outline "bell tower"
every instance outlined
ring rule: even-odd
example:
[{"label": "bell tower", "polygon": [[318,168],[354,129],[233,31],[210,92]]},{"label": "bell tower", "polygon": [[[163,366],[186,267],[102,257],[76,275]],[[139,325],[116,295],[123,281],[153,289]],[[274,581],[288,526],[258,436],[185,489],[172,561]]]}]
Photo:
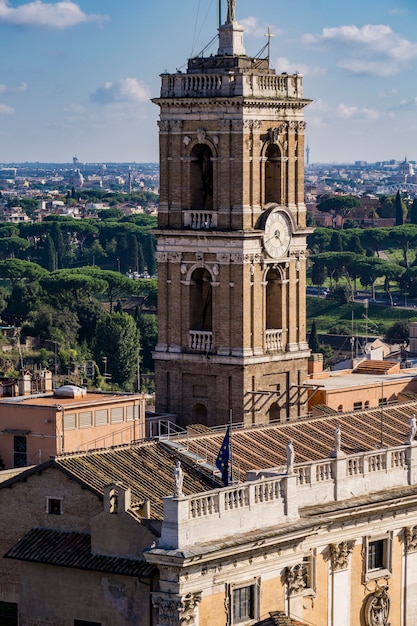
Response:
[{"label": "bell tower", "polygon": [[161,96],[152,101],[160,107],[159,135],[160,143],[160,202],[157,235],[159,337],[154,353],[156,378],[156,410],[177,413],[179,424],[202,423],[210,426],[227,423],[231,409],[234,421],[250,425],[276,420],[285,421],[306,413],[307,396],[302,384],[307,379],[307,361],[310,353],[306,339],[306,237],[308,233],[304,200],[304,108],[310,101],[303,98],[302,75],[277,74],[270,66],[269,59],[248,57],[245,53],[242,28],[235,20],[233,3],[229,3],[228,19],[219,29],[219,47],[216,56],[190,58],[186,72],[162,75]]}]

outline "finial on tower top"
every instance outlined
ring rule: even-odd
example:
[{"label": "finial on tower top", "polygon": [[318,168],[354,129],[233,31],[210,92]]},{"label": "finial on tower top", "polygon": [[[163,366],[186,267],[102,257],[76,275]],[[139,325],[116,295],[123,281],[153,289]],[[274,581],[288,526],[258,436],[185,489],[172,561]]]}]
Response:
[{"label": "finial on tower top", "polygon": [[228,7],[227,18],[226,23],[231,23],[235,21],[235,12],[236,0],[229,0],[227,1]]}]

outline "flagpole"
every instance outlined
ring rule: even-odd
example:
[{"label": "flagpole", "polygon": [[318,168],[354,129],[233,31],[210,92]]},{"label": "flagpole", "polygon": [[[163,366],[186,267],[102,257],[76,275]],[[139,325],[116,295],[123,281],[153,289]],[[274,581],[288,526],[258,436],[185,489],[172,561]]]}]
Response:
[{"label": "flagpole", "polygon": [[218,5],[218,17],[219,29],[221,25],[221,0],[219,0]]},{"label": "flagpole", "polygon": [[233,409],[230,409],[229,414],[229,431],[230,453],[230,481],[229,481],[232,485],[233,481],[233,454],[232,437],[232,433],[233,413]]}]

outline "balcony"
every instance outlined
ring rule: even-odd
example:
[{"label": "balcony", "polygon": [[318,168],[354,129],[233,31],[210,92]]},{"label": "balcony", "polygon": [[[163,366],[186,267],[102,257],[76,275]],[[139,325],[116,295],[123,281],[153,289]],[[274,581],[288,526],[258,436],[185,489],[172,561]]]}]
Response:
[{"label": "balcony", "polygon": [[189,348],[195,351],[200,352],[207,353],[212,351],[213,347],[213,333],[210,331],[202,331],[191,330],[189,333]]},{"label": "balcony", "polygon": [[209,230],[217,228],[217,213],[212,211],[196,211],[185,211],[183,217],[184,223],[184,227],[196,230]]},{"label": "balcony", "polygon": [[283,350],[283,333],[282,329],[269,329],[265,331],[266,343],[266,350],[275,352]]}]

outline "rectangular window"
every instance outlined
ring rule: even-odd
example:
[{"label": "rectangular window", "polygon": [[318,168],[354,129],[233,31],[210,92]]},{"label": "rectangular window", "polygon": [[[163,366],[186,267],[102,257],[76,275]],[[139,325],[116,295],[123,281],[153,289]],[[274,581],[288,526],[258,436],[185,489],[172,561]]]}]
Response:
[{"label": "rectangular window", "polygon": [[369,542],[368,549],[368,570],[382,569],[384,566],[384,540],[383,539],[375,541]]},{"label": "rectangular window", "polygon": [[242,626],[248,622],[252,623],[252,620],[259,619],[260,597],[260,578],[253,579],[240,583],[234,583],[227,586],[226,595],[230,609],[229,614],[228,626],[241,624]]},{"label": "rectangular window", "polygon": [[92,425],[92,411],[85,411],[79,413],[79,427],[82,428],[91,427]]},{"label": "rectangular window", "polygon": [[384,406],[387,404],[387,399],[385,398],[380,398],[378,402],[379,407]]},{"label": "rectangular window", "polygon": [[253,585],[233,589],[232,594],[232,614],[233,624],[252,619],[254,619],[254,598],[255,586]]},{"label": "rectangular window", "polygon": [[18,605],[14,603],[6,602],[0,602],[0,626],[18,626]]},{"label": "rectangular window", "polygon": [[353,410],[356,411],[362,410],[363,406],[363,405],[362,401],[358,402],[354,402],[353,406]]},{"label": "rectangular window", "polygon": [[102,409],[100,410],[96,410],[95,413],[95,426],[107,425],[108,421],[108,413],[107,409]]},{"label": "rectangular window", "polygon": [[130,405],[126,406],[126,421],[133,421],[136,417],[137,412],[137,408],[136,405]]},{"label": "rectangular window", "polygon": [[14,438],[14,467],[27,467],[27,436],[17,435]]},{"label": "rectangular window", "polygon": [[62,513],[62,498],[53,498],[47,497],[47,513],[51,515],[61,515]]},{"label": "rectangular window", "polygon": [[72,430],[76,428],[76,414],[74,413],[65,413],[64,416],[64,430]]},{"label": "rectangular window", "polygon": [[391,570],[392,533],[377,537],[367,537],[365,545],[365,580],[369,580],[382,577],[383,576],[390,576]]},{"label": "rectangular window", "polygon": [[123,411],[123,407],[117,407],[111,409],[111,414],[110,419],[112,424],[118,423],[122,423],[124,418]]}]

